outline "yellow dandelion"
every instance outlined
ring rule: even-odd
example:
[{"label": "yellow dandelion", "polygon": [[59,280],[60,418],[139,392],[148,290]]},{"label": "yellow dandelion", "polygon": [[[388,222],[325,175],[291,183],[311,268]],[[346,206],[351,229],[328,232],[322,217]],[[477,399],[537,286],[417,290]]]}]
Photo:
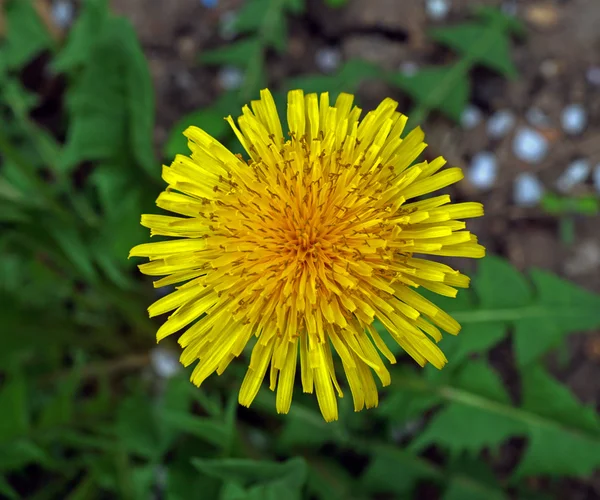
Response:
[{"label": "yellow dandelion", "polygon": [[378,405],[378,392],[373,371],[385,387],[391,379],[380,353],[392,363],[396,360],[372,324],[378,319],[398,344],[421,366],[429,362],[440,370],[448,360],[436,344],[442,337],[440,329],[457,335],[461,325],[415,290],[420,287],[454,298],[458,287],[469,287],[469,278],[448,266],[416,255],[483,258],[485,250],[459,219],[483,216],[483,205],[473,202],[451,204],[449,195],[414,200],[463,179],[460,168],[444,168],[444,158],[413,164],[426,146],[420,127],[400,139],[408,117],[396,111],[397,103],[388,98],[361,120],[361,109],[353,105],[353,95],[341,94],[332,107],[327,93],[305,95],[300,89],[288,93],[287,116],[289,131],[287,141],[270,91],[262,90],[260,99],[243,108],[237,127],[231,117],[226,118],[250,158],[247,162],[196,126],[185,130],[192,156],[178,155],[162,175],[169,187],[156,199],[158,207],[182,216],[143,215],[141,224],[151,229],[151,234],[177,238],[173,240],[137,245],[129,255],[149,257],[150,262],[138,266],[145,275],[166,276],[154,282],[156,287],[186,282],[148,308],[151,317],[174,311],[157,332],[157,341],[188,327],[178,340],[183,349],[180,362],[187,366],[198,360],[190,379],[198,386],[215,371],[221,375],[233,359],[240,356],[252,338],[256,338],[239,395],[239,404],[250,406],[270,366],[270,390],[276,390],[276,408],[279,413],[289,412],[299,356],[302,391],[315,394],[326,422],[338,419],[337,396],[343,396],[334,366],[333,351],[339,355],[357,411]]}]

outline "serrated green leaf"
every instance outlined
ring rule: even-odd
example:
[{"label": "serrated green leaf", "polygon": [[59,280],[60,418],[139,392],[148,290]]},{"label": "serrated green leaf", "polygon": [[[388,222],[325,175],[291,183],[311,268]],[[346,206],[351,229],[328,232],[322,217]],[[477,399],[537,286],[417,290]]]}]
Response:
[{"label": "serrated green leaf", "polygon": [[456,457],[465,450],[474,455],[487,446],[494,448],[510,437],[519,436],[529,438],[525,454],[515,474],[517,478],[538,474],[565,475],[581,475],[588,474],[600,465],[600,420],[593,410],[577,402],[567,389],[554,380],[540,367],[531,367],[523,373],[523,405],[517,408],[511,404],[497,376],[482,363],[468,363],[460,377],[437,384],[429,384],[417,379],[405,384],[412,390],[420,389],[426,394],[436,394],[448,402],[430,422],[426,430],[410,444],[413,449],[422,449],[432,444],[446,448]]},{"label": "serrated green leaf", "polygon": [[247,38],[216,49],[203,52],[200,56],[200,61],[207,64],[232,65],[240,67],[246,67],[249,61],[255,59],[260,54],[261,46],[260,41],[255,38]]},{"label": "serrated green leaf", "polygon": [[392,423],[397,424],[403,424],[417,417],[441,402],[437,396],[424,394],[416,391],[403,390],[401,391],[393,391],[383,400],[375,411]]},{"label": "serrated green leaf", "polygon": [[551,426],[536,426],[530,428],[528,447],[514,474],[517,478],[534,475],[546,474],[556,476],[566,475],[583,477],[589,475],[600,466],[600,419],[593,408],[585,406],[578,402],[568,389],[549,376],[547,372],[540,367],[532,367],[523,374],[523,408],[555,423]]},{"label": "serrated green leaf", "polygon": [[[300,500],[302,496],[302,488],[307,478],[307,466],[303,458],[293,458],[283,463],[250,460],[246,459],[220,459],[210,460],[197,458],[192,460],[193,465],[204,474],[221,479],[227,483],[233,483],[246,490],[246,499],[264,499],[275,500],[282,498],[293,500]],[[240,495],[240,491],[236,487],[235,491],[236,495]]]},{"label": "serrated green leaf", "polygon": [[89,60],[80,78],[74,85],[67,98],[67,104],[72,121],[59,167],[63,171],[67,171],[79,162],[86,160],[112,161],[122,164],[133,159],[151,175],[155,176],[159,171],[153,155],[152,135],[154,116],[154,98],[147,64],[131,25],[125,19],[111,19],[106,24],[90,53]]},{"label": "serrated green leaf", "polygon": [[505,324],[501,322],[490,322],[486,323],[472,324],[468,323],[463,326],[460,332],[457,336],[446,335],[439,344],[449,361],[448,369],[454,369],[454,367],[459,367],[470,355],[484,353],[496,345],[506,337],[507,330]]},{"label": "serrated green leaf", "polygon": [[[508,437],[519,433],[523,428],[522,423],[507,419],[503,415],[488,411],[488,409],[455,402],[440,410],[425,430],[411,444],[411,449],[420,450],[434,443],[447,448],[454,457],[465,451],[476,454],[484,447],[489,446],[496,447]],[[511,406],[509,398],[498,376],[483,362],[470,362],[454,377],[453,384],[469,394],[473,394],[507,407]],[[446,389],[451,394],[452,389]]]},{"label": "serrated green leaf", "polygon": [[44,50],[52,48],[54,44],[51,37],[30,0],[9,0],[4,7],[7,29],[5,47],[3,51],[4,63],[9,68],[16,69],[27,63],[35,56]]},{"label": "serrated green leaf", "polygon": [[507,308],[517,307],[530,303],[533,295],[530,286],[525,278],[507,261],[503,259],[492,256],[481,260],[478,270],[476,278],[473,282],[473,287],[477,293],[481,307]]},{"label": "serrated green leaf", "polygon": [[53,61],[52,65],[55,71],[60,72],[70,71],[84,64],[91,55],[94,45],[100,36],[108,18],[108,4],[107,0],[87,0],[82,5],[82,10],[72,27],[69,31],[67,40],[64,46]]},{"label": "serrated green leaf", "polygon": [[476,6],[474,9],[475,15],[484,21],[489,25],[495,25],[515,35],[520,36],[525,35],[526,31],[525,25],[515,16],[509,15],[497,8],[485,6]]},{"label": "serrated green leaf", "polygon": [[430,29],[429,35],[435,40],[453,49],[462,56],[498,72],[509,78],[515,78],[518,73],[511,59],[509,37],[495,25],[484,25],[477,23],[465,23],[457,26]]},{"label": "serrated green leaf", "polygon": [[483,324],[503,324],[507,327],[514,326],[516,362],[521,366],[532,363],[554,346],[568,333],[587,330],[600,326],[600,316],[597,312],[600,305],[600,297],[584,290],[575,285],[544,271],[532,270],[530,273],[533,289],[513,267],[498,257],[488,256],[480,261],[479,273],[473,278],[473,288],[477,291],[482,307],[454,312],[452,301],[434,301],[439,303],[465,327],[471,329]]},{"label": "serrated green leaf", "polygon": [[411,76],[400,73],[389,75],[387,81],[403,90],[413,98],[417,104],[430,110],[436,109],[455,121],[459,121],[469,98],[470,90],[470,82],[461,66],[457,65],[441,66],[423,68]]},{"label": "serrated green leaf", "polygon": [[[238,13],[234,25],[236,30],[240,33],[251,33],[259,30],[264,21],[265,13],[269,11],[273,3],[269,0],[249,0],[244,3]],[[274,9],[278,9],[276,5]]]}]

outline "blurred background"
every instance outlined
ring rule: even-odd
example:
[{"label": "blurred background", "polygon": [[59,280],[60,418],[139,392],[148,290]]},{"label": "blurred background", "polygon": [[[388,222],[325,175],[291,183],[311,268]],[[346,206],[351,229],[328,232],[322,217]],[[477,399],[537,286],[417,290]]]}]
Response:
[{"label": "blurred background", "polygon": [[[57,0],[0,0],[0,499],[341,499],[575,499],[600,499],[600,3],[596,0]],[[205,129],[237,153],[241,151],[222,117],[234,116],[267,85],[283,107],[287,89],[353,93],[365,112],[387,97],[397,99],[413,126],[421,125],[426,131],[426,160],[442,155],[465,170],[466,179],[450,191],[455,200],[483,201],[487,216],[468,224],[490,254],[480,262],[450,261],[473,277],[472,288],[453,299],[434,299],[464,325],[460,335],[440,342],[451,363],[441,372],[419,368],[397,349],[398,361],[377,409],[354,413],[349,395],[340,401],[340,422],[325,424],[314,399],[297,386],[290,415],[276,415],[272,393],[263,387],[251,409],[237,407],[237,393],[247,362],[243,359],[196,389],[179,363],[179,347],[171,337],[156,347],[155,333],[163,318],[148,320],[146,307],[169,290],[155,289],[127,257],[129,248],[150,238],[139,222],[141,213],[160,213],[153,202],[163,188],[159,167],[187,149],[182,130],[192,123]]]}]

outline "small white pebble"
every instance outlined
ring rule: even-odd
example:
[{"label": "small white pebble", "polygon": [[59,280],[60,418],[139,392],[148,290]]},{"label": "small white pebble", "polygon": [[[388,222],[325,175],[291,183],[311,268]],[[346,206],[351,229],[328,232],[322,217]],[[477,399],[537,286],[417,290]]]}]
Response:
[{"label": "small white pebble", "polygon": [[220,16],[219,23],[219,34],[222,39],[227,40],[232,40],[238,34],[236,26],[238,16],[236,12],[232,11],[226,11]]},{"label": "small white pebble", "polygon": [[501,110],[494,113],[487,123],[487,134],[492,139],[500,139],[504,137],[508,134],[515,124],[516,120],[514,113],[509,110]]},{"label": "small white pebble", "polygon": [[467,173],[467,177],[474,186],[480,189],[488,189],[493,186],[497,176],[498,164],[496,156],[490,152],[479,152],[473,156],[469,169]]},{"label": "small white pebble", "polygon": [[414,62],[410,61],[405,61],[400,65],[399,70],[403,75],[408,77],[412,76],[417,73],[418,69],[419,69],[418,65]]},{"label": "small white pebble", "polygon": [[426,5],[426,11],[428,16],[433,20],[438,21],[442,20],[446,17],[450,10],[450,0],[427,0]]},{"label": "small white pebble", "polygon": [[481,122],[482,118],[482,113],[480,109],[473,105],[470,105],[466,107],[461,116],[461,124],[463,128],[467,129],[471,129],[477,126]]},{"label": "small white pebble", "polygon": [[544,191],[543,186],[537,177],[533,174],[526,172],[522,172],[517,175],[514,182],[514,188],[513,195],[516,205],[521,206],[533,206],[538,204],[542,197]]},{"label": "small white pebble", "polygon": [[546,127],[550,125],[550,119],[540,108],[534,107],[529,109],[528,109],[525,115],[526,120],[534,127]]},{"label": "small white pebble", "polygon": [[219,84],[222,89],[227,90],[234,90],[238,89],[242,86],[244,79],[244,72],[239,68],[235,66],[224,66],[219,70],[217,78]]},{"label": "small white pebble", "polygon": [[523,161],[531,163],[539,163],[546,155],[548,151],[548,141],[540,132],[528,127],[520,127],[517,131],[513,140],[513,151],[516,157]]},{"label": "small white pebble", "polygon": [[569,164],[567,168],[556,182],[556,186],[559,191],[566,193],[572,190],[576,185],[585,181],[589,175],[592,168],[590,162],[586,159],[577,159]]},{"label": "small white pebble", "polygon": [[600,163],[595,166],[592,176],[594,186],[597,192],[600,194]]},{"label": "small white pebble", "polygon": [[598,66],[593,66],[589,68],[588,69],[586,73],[586,78],[589,83],[595,86],[600,86],[600,67]]},{"label": "small white pebble", "polygon": [[342,57],[341,58],[341,53],[338,49],[330,47],[326,47],[318,50],[315,55],[315,61],[318,67],[322,72],[327,73],[331,73],[335,71],[340,65]]},{"label": "small white pebble", "polygon": [[583,105],[579,104],[570,104],[563,109],[561,118],[561,122],[563,129],[567,134],[574,135],[580,134],[585,129],[587,122],[587,114]]},{"label": "small white pebble", "polygon": [[176,354],[172,351],[160,347],[156,347],[150,351],[150,358],[152,367],[158,376],[162,378],[169,378],[181,371],[182,367]]},{"label": "small white pebble", "polygon": [[64,29],[68,28],[71,24],[73,20],[75,11],[73,3],[67,0],[57,0],[52,3],[52,16],[56,24],[59,28]]}]

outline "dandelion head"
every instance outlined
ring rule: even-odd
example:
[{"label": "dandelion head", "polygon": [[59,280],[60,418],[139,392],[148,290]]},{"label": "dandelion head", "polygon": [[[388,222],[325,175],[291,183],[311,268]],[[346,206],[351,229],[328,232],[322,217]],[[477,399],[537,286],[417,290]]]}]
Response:
[{"label": "dandelion head", "polygon": [[341,94],[332,106],[327,93],[305,95],[300,89],[289,92],[287,104],[288,133],[284,132],[271,92],[263,90],[259,99],[244,107],[236,125],[231,117],[226,118],[249,157],[235,155],[200,128],[190,127],[185,132],[192,155],[177,155],[170,167],[163,167],[163,178],[169,186],[157,199],[157,206],[176,215],[142,215],[142,223],[154,234],[173,239],[135,246],[130,255],[150,258],[139,269],[149,276],[163,276],[154,283],[158,287],[177,284],[176,290],[155,302],[148,310],[151,316],[172,312],[156,334],[158,340],[186,328],[179,340],[183,365],[196,364],[190,380],[198,386],[214,372],[219,374],[253,342],[249,365],[239,393],[239,404],[250,406],[269,369],[269,387],[276,392],[277,412],[289,412],[297,370],[304,393],[315,393],[325,421],[338,419],[337,398],[343,395],[338,372],[344,372],[357,411],[378,405],[378,392],[373,373],[384,386],[390,384],[390,375],[381,356],[394,364],[394,356],[373,325],[377,319],[401,347],[422,367],[428,362],[441,369],[447,360],[437,345],[443,331],[457,335],[461,325],[418,292],[420,287],[453,298],[459,288],[469,286],[469,277],[428,256],[482,257],[485,251],[461,219],[484,215],[480,202],[451,203],[448,195],[421,198],[460,180],[464,176],[459,168],[444,168],[445,159],[416,162],[426,145],[420,127],[401,138],[407,118],[396,110],[397,102],[387,99],[361,119],[361,109],[353,105],[353,95]]}]

